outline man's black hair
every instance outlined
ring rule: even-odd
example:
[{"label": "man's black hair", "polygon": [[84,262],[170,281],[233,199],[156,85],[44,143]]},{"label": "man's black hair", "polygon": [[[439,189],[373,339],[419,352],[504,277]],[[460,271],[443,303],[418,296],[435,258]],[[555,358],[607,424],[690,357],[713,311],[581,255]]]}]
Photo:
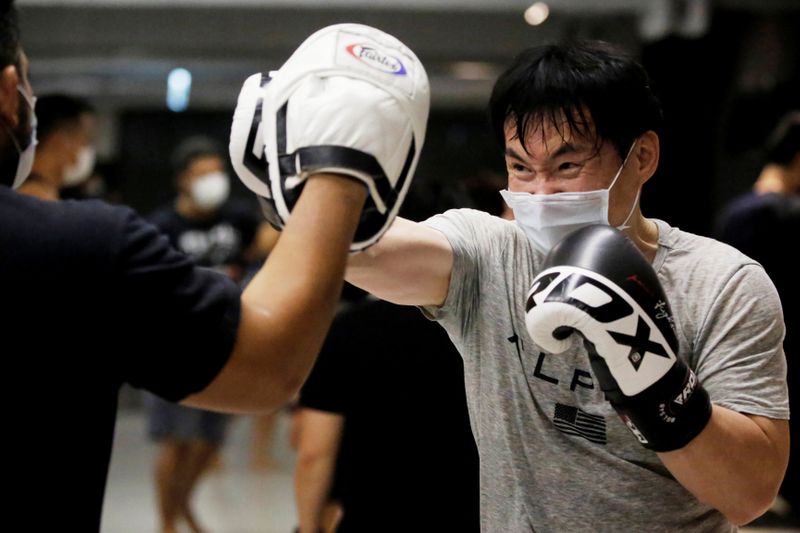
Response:
[{"label": "man's black hair", "polygon": [[171,161],[171,166],[174,176],[178,176],[190,166],[194,160],[203,157],[220,157],[224,160],[223,152],[219,144],[214,140],[208,137],[202,136],[193,136],[182,141],[175,149],[172,154]]},{"label": "man's black hair", "polygon": [[94,114],[94,107],[84,99],[64,94],[52,94],[39,97],[36,104],[36,113],[38,121],[37,130],[37,136],[40,142],[45,142],[51,134],[63,128],[77,126],[81,116],[87,113]]},{"label": "man's black hair", "polygon": [[524,148],[527,136],[551,123],[562,135],[567,131],[595,141],[597,150],[604,140],[611,142],[621,158],[627,153],[634,139],[649,130],[659,133],[663,120],[660,104],[653,90],[651,80],[641,65],[628,55],[610,44],[599,41],[584,41],[573,43],[532,47],[522,52],[496,82],[490,100],[490,116],[494,133],[502,146],[505,146],[505,124],[508,119],[512,120]]},{"label": "man's black hair", "polygon": [[800,152],[800,110],[785,115],[779,122],[766,144],[767,154],[767,162],[784,166],[789,165],[792,161]]},{"label": "man's black hair", "polygon": [[19,32],[17,14],[12,0],[0,0],[0,68],[4,68],[9,65],[15,65],[19,66]]}]

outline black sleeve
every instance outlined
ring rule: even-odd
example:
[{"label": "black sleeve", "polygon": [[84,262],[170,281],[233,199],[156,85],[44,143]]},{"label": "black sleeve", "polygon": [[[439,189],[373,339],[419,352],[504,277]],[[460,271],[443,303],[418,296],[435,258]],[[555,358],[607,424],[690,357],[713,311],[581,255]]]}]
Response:
[{"label": "black sleeve", "polygon": [[124,379],[134,386],[143,388],[172,401],[179,400],[206,387],[226,364],[235,343],[240,313],[240,290],[230,279],[207,269],[196,267],[188,257],[171,247],[167,238],[159,233],[157,229],[130,211],[122,222],[112,278],[116,293],[111,305],[118,318],[114,320]]},{"label": "black sleeve", "polygon": [[149,222],[160,228],[166,225],[169,218],[169,211],[163,205],[152,212],[145,215],[145,219]]},{"label": "black sleeve", "polygon": [[347,332],[353,333],[347,325],[341,313],[333,323],[312,371],[301,390],[299,401],[299,406],[339,414],[346,414],[348,393],[350,386],[348,379],[351,374],[348,369],[352,356]]},{"label": "black sleeve", "polygon": [[259,213],[257,206],[241,201],[235,201],[230,204],[228,212],[228,216],[233,220],[239,232],[240,232],[242,249],[247,249],[253,244],[259,228],[263,220]]},{"label": "black sleeve", "polygon": [[244,228],[242,232],[242,236],[243,248],[247,248],[251,246],[255,240],[262,219],[254,212],[249,212],[245,214]]}]

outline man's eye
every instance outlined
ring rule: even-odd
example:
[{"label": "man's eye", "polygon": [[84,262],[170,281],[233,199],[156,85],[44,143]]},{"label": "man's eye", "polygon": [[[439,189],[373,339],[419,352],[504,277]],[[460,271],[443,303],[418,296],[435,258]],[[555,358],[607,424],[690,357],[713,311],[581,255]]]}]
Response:
[{"label": "man's eye", "polygon": [[558,170],[561,171],[566,171],[573,170],[579,168],[579,164],[572,162],[563,162],[558,166]]},{"label": "man's eye", "polygon": [[523,165],[519,163],[511,163],[510,162],[509,167],[512,171],[519,172],[523,172],[527,171],[527,168]]}]

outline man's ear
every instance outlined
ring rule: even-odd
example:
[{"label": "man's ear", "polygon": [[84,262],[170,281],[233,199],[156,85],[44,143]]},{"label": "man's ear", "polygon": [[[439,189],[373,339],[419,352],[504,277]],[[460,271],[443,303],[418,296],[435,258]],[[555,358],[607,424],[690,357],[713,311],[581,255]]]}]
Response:
[{"label": "man's ear", "polygon": [[174,182],[174,187],[178,193],[189,193],[189,186],[188,173],[186,170],[182,170],[173,178]]},{"label": "man's ear", "polygon": [[649,180],[655,173],[658,166],[660,154],[660,141],[658,136],[654,131],[650,130],[640,136],[634,149],[633,155],[638,166],[638,172],[641,178],[642,184]]},{"label": "man's ear", "polygon": [[20,96],[18,92],[19,77],[17,72],[17,68],[13,65],[8,65],[0,71],[0,119],[4,122],[13,130],[17,128],[19,124],[19,114]]}]

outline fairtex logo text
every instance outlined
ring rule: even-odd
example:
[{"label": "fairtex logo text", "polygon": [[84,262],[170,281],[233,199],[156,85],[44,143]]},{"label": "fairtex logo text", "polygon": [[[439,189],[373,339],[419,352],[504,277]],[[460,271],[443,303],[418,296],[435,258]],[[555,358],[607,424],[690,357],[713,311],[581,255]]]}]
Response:
[{"label": "fairtex logo text", "polygon": [[395,57],[388,55],[377,49],[368,45],[357,44],[353,44],[346,47],[347,52],[357,59],[373,67],[392,74],[399,75],[406,75],[407,73],[403,63]]}]

